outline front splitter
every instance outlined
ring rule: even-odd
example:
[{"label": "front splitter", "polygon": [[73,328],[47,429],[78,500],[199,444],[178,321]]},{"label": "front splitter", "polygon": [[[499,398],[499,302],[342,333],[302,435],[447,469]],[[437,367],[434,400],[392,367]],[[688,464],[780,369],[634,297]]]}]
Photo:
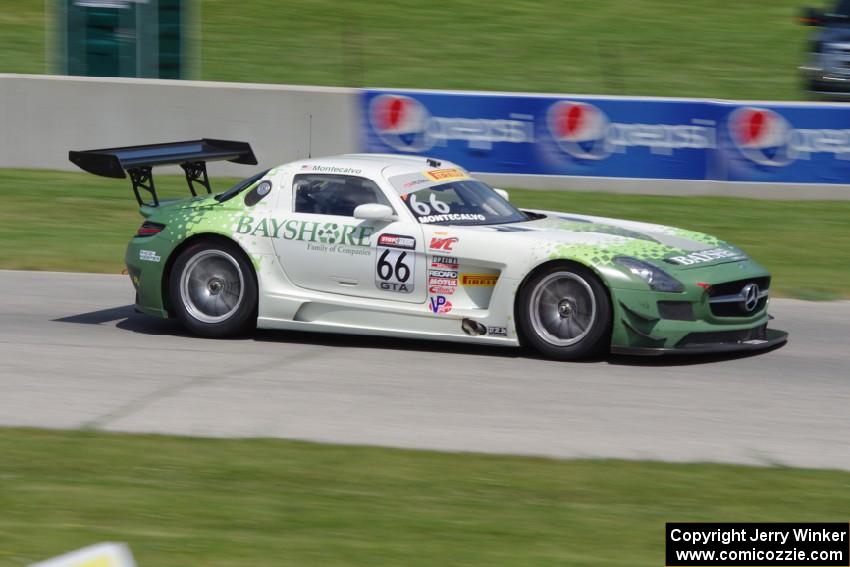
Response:
[{"label": "front splitter", "polygon": [[779,346],[787,342],[789,333],[779,330],[765,329],[765,339],[758,339],[734,342],[709,343],[702,345],[675,348],[635,347],[611,346],[611,354],[645,356],[678,355],[695,355],[727,353],[766,350]]}]

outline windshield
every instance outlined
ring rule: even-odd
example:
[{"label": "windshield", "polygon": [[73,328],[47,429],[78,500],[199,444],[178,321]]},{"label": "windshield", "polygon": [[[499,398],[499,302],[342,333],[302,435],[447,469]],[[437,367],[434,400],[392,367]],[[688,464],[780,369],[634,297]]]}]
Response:
[{"label": "windshield", "polygon": [[478,225],[512,223],[526,221],[528,217],[495,192],[492,188],[480,181],[468,177],[464,180],[435,185],[410,192],[402,192],[401,198],[409,209],[421,224],[450,225]]}]

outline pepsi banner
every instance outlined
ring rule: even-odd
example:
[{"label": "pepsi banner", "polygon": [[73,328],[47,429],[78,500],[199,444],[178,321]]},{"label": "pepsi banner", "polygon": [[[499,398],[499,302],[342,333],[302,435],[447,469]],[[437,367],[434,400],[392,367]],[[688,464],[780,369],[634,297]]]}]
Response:
[{"label": "pepsi banner", "polygon": [[731,181],[814,183],[829,184],[850,184],[850,107],[842,105],[810,104],[781,104],[737,105],[733,103],[716,103],[721,110],[722,137],[715,156],[719,179]]},{"label": "pepsi banner", "polygon": [[850,107],[821,104],[751,104],[693,99],[587,97],[410,91],[365,90],[362,96],[365,151],[423,155],[451,160],[475,172],[627,178],[814,183],[850,183]]}]

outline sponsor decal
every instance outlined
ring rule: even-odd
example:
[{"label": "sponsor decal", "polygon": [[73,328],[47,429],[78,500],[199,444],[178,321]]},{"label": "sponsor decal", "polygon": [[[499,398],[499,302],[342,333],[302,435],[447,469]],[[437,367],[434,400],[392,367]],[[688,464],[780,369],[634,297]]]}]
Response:
[{"label": "sponsor decal", "polygon": [[433,295],[454,295],[456,288],[450,285],[432,285],[428,288],[428,292]]},{"label": "sponsor decal", "polygon": [[488,287],[495,286],[499,277],[499,274],[461,274],[461,284],[465,286],[483,286]]},{"label": "sponsor decal", "polygon": [[401,235],[384,233],[379,236],[377,245],[383,247],[399,248],[411,250],[415,249],[416,243],[415,238],[413,237]]},{"label": "sponsor decal", "polygon": [[155,251],[149,250],[140,250],[139,255],[139,259],[142,261],[156,262],[160,262],[161,258]]},{"label": "sponsor decal", "polygon": [[534,143],[534,125],[533,116],[525,114],[511,114],[502,119],[467,118],[432,116],[423,103],[413,97],[394,94],[381,94],[371,100],[369,110],[369,121],[373,130],[384,143],[397,151],[414,153],[426,151],[436,145],[445,146],[451,141],[464,141],[470,149],[483,150],[490,150],[494,143]]},{"label": "sponsor decal", "polygon": [[446,278],[457,279],[458,274],[456,271],[446,270],[437,270],[431,269],[433,270],[429,270],[429,277],[442,278]]},{"label": "sponsor decal", "polygon": [[459,263],[457,258],[445,256],[432,256],[430,266],[432,268],[440,269],[457,270],[459,267]]},{"label": "sponsor decal", "polygon": [[438,295],[429,298],[429,310],[434,313],[438,314],[442,314],[449,313],[452,308],[452,303],[448,299],[448,298],[442,295]]},{"label": "sponsor decal", "polygon": [[495,336],[507,336],[507,327],[487,327],[487,334]]},{"label": "sponsor decal", "polygon": [[432,237],[430,243],[429,248],[433,250],[443,250],[449,252],[453,251],[453,245],[459,241],[459,237]]},{"label": "sponsor decal", "polygon": [[630,147],[647,147],[654,154],[671,155],[674,150],[685,149],[710,149],[716,147],[716,124],[710,120],[693,119],[690,124],[649,124],[612,122],[600,108],[590,103],[568,100],[562,100],[551,105],[547,112],[547,122],[550,135],[561,150],[572,157],[582,160],[601,160],[616,152],[621,153]]},{"label": "sponsor decal", "polygon": [[[308,249],[318,251],[331,251],[367,255],[371,253],[368,249],[371,243],[371,238],[374,228],[369,226],[362,226],[332,223],[326,223],[293,219],[262,218],[258,220],[248,215],[244,215],[238,219],[235,233],[308,242]],[[356,250],[359,248],[366,248],[366,250]],[[334,245],[332,249],[327,245]]]},{"label": "sponsor decal", "polygon": [[427,183],[430,181],[427,179],[414,179],[403,184],[403,187],[407,189],[414,187],[421,184]]},{"label": "sponsor decal", "polygon": [[472,213],[447,213],[445,214],[440,214],[420,216],[416,219],[421,223],[426,224],[443,222],[460,221],[486,221],[486,216],[482,214]]},{"label": "sponsor decal", "polygon": [[449,168],[447,169],[443,169],[431,170],[424,172],[424,175],[434,181],[441,181],[455,179],[464,179],[468,178],[467,174],[460,170],[455,168]]},{"label": "sponsor decal", "polygon": [[[407,251],[415,247],[415,239],[406,236],[387,234],[383,234],[379,239],[376,251],[376,262],[375,266],[376,278],[376,285],[380,290],[402,293],[412,293],[414,289],[415,254]],[[385,241],[389,244],[381,244]]]},{"label": "sponsor decal", "polygon": [[458,280],[450,278],[430,277],[428,280],[428,284],[432,286],[445,286],[458,287]]},{"label": "sponsor decal", "polygon": [[362,173],[362,169],[348,167],[326,166],[314,164],[306,164],[301,166],[301,170],[307,170],[322,173],[351,174],[357,175]]},{"label": "sponsor decal", "polygon": [[717,248],[691,253],[686,255],[674,256],[665,259],[666,262],[685,266],[690,265],[715,261],[721,259],[745,259],[744,255],[735,251],[722,248]]}]

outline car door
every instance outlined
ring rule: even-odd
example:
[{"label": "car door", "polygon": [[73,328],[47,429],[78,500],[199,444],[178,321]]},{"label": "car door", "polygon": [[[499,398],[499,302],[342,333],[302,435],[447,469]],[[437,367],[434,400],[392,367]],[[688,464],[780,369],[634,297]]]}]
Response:
[{"label": "car door", "polygon": [[354,218],[354,209],[359,205],[371,203],[385,204],[396,210],[381,189],[373,180],[361,176],[315,173],[304,173],[291,176],[291,199],[279,203],[281,218],[277,237],[273,239],[275,252],[285,273],[295,285],[311,290],[352,296],[418,303],[425,302],[425,249],[421,226],[410,221],[405,214],[401,220],[363,220]]}]

